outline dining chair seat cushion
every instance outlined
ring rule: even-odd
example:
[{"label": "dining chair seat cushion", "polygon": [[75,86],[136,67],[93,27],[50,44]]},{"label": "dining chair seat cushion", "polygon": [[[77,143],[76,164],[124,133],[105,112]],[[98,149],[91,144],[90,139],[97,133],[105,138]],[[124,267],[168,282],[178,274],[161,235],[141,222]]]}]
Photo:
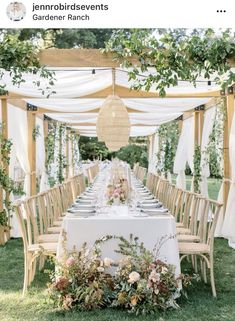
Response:
[{"label": "dining chair seat cushion", "polygon": [[184,225],[184,224],[180,222],[177,222],[176,224],[176,228],[179,228],[177,227],[181,228],[182,227],[183,229]]},{"label": "dining chair seat cushion", "polygon": [[184,242],[179,242],[179,250],[180,254],[190,254],[188,255],[194,254],[198,254],[203,253],[201,254],[206,254],[210,253],[210,249],[209,245],[202,243]]},{"label": "dining chair seat cushion", "polygon": [[178,242],[196,242],[196,243],[200,242],[200,237],[195,235],[185,234],[181,234],[177,235],[177,238]]},{"label": "dining chair seat cushion", "polygon": [[53,226],[56,227],[61,227],[62,223],[62,221],[61,220],[57,220],[53,222]]},{"label": "dining chair seat cushion", "polygon": [[180,234],[188,234],[186,235],[191,234],[191,230],[188,228],[176,228],[176,231],[177,235]]},{"label": "dining chair seat cushion", "polygon": [[39,243],[41,244],[37,243],[39,244],[33,244],[28,247],[28,251],[31,252],[43,251],[43,250],[48,253],[52,254],[56,254],[57,248],[57,243]]},{"label": "dining chair seat cushion", "polygon": [[55,226],[54,227],[50,227],[47,229],[47,233],[50,234],[60,234],[61,230],[61,227]]},{"label": "dining chair seat cushion", "polygon": [[54,243],[58,242],[59,238],[59,234],[41,234],[43,235],[39,235],[38,240],[39,243]]}]

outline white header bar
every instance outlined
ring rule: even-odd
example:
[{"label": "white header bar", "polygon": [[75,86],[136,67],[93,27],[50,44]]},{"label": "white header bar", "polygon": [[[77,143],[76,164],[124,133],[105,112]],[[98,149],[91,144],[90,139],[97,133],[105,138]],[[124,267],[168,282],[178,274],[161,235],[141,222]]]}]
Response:
[{"label": "white header bar", "polygon": [[63,1],[53,0],[20,0],[16,1],[6,0],[0,0],[0,28],[181,28],[235,28],[235,6],[233,0],[139,0],[67,0]]}]

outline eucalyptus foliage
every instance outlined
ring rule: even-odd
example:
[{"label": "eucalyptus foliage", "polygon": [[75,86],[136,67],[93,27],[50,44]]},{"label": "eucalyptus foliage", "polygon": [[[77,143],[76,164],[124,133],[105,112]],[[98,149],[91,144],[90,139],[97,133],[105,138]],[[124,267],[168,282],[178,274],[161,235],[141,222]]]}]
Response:
[{"label": "eucalyptus foliage", "polygon": [[[212,81],[224,88],[235,83],[235,75],[232,71],[229,60],[235,58],[235,44],[233,32],[229,29],[222,32],[218,35],[212,29],[202,30],[195,30],[190,34],[177,29],[170,30],[162,33],[157,30],[145,29],[135,29],[129,30],[119,29],[114,32],[109,40],[106,44],[105,52],[112,52],[115,60],[121,62],[123,67],[128,69],[129,80],[133,81],[133,88],[138,90],[143,89],[147,91],[154,89],[158,91],[161,96],[165,96],[167,88],[178,85],[180,81],[188,81],[196,86],[198,77],[203,77],[208,80]],[[213,74],[217,75],[212,79],[211,78]]]},{"label": "eucalyptus foliage", "polygon": [[194,192],[199,193],[200,193],[200,189],[201,175],[201,150],[199,145],[197,145],[195,146],[194,157],[194,170],[193,174]]},{"label": "eucalyptus foliage", "polygon": [[[14,193],[18,195],[20,195],[24,194],[20,186],[16,187],[14,181],[10,178],[7,169],[8,165],[9,167],[10,160],[10,156],[12,145],[12,144],[11,140],[4,138],[2,132],[5,125],[0,123],[0,160],[1,158],[0,167],[0,188],[2,188],[5,193],[5,195],[10,195],[10,193]],[[5,196],[3,203],[3,209],[0,213],[0,225],[7,226],[8,224],[8,218],[12,209],[12,203],[9,199],[9,198]]]},{"label": "eucalyptus foliage", "polygon": [[157,133],[159,137],[159,150],[156,156],[157,156],[157,168],[156,168],[158,172],[161,172],[167,175],[167,172],[173,172],[174,161],[176,153],[179,137],[179,132],[178,123],[177,121],[173,121],[159,126]]}]

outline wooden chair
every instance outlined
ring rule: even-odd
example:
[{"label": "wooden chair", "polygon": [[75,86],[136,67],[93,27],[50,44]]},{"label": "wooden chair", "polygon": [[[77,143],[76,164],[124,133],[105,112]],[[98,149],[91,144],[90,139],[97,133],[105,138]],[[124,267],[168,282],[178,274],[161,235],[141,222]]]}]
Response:
[{"label": "wooden chair", "polygon": [[[200,258],[202,263],[202,272],[205,283],[207,282],[206,267],[210,270],[210,277],[212,292],[213,296],[216,297],[216,292],[214,276],[214,260],[213,256],[214,252],[214,234],[219,215],[222,207],[222,204],[212,200],[206,200],[205,210],[201,217],[203,228],[202,235],[199,243],[189,242],[179,242],[179,250],[181,257],[181,261],[188,256],[195,256]],[[213,215],[210,214],[213,213]]]},{"label": "wooden chair", "polygon": [[42,220],[39,215],[39,205],[40,207],[39,200],[39,196],[29,197],[25,202],[25,210],[27,211],[28,219],[30,220],[32,228],[34,239],[34,243],[54,243],[58,242],[59,236],[59,234],[46,234],[40,226],[44,223],[40,222],[38,227],[38,221]]},{"label": "wooden chair", "polygon": [[[24,250],[24,276],[23,295],[25,295],[27,291],[28,286],[30,285],[34,278],[36,267],[36,259],[42,255],[45,256],[55,256],[57,248],[57,243],[36,243],[34,240],[34,236],[30,216],[30,211],[27,202],[22,202],[14,206],[15,211],[19,224],[23,240]],[[25,218],[24,216],[25,213]]]},{"label": "wooden chair", "polygon": [[51,201],[51,195],[50,197],[51,190],[48,190],[48,191],[39,195],[40,201],[40,215],[42,216],[43,220],[43,224],[44,224],[43,228],[45,233],[48,234],[59,234],[61,231],[61,227],[59,226],[54,226],[53,224],[55,220],[54,215],[53,209],[53,205]]},{"label": "wooden chair", "polygon": [[[200,195],[196,195],[194,200],[195,201],[191,203],[194,208],[193,209],[193,213],[191,214],[189,227],[190,233],[183,233],[182,229],[178,228],[178,233],[177,238],[179,242],[198,242],[203,241],[204,225],[204,220],[203,216],[204,216],[206,212],[206,208],[207,200],[203,197]],[[179,231],[180,229],[181,231],[180,233]]]}]

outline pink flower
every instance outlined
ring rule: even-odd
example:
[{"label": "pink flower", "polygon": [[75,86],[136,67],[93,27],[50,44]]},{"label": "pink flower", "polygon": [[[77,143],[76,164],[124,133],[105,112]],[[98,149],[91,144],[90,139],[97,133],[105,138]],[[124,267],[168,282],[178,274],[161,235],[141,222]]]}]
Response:
[{"label": "pink flower", "polygon": [[73,267],[71,266],[75,265],[76,261],[73,257],[69,257],[66,261],[66,266],[69,267]]},{"label": "pink flower", "polygon": [[119,194],[118,193],[114,193],[113,196],[115,198],[119,198]]},{"label": "pink flower", "polygon": [[59,290],[63,290],[64,289],[68,286],[69,282],[69,280],[65,277],[61,276],[57,278],[55,283],[55,287]]},{"label": "pink flower", "polygon": [[160,280],[160,274],[155,271],[157,270],[152,270],[149,276],[149,280],[153,282],[154,283],[161,281]]}]

